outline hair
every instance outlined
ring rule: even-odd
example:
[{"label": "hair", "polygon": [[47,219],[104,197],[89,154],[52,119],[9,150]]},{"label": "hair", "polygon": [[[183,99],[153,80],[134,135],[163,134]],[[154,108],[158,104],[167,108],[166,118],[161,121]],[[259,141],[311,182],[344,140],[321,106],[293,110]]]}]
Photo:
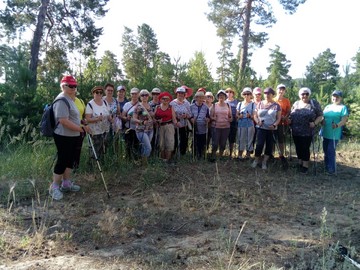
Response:
[{"label": "hair", "polygon": [[106,83],[104,87],[104,89],[105,89],[110,86],[111,87],[115,90],[115,89],[114,85],[110,83]]}]

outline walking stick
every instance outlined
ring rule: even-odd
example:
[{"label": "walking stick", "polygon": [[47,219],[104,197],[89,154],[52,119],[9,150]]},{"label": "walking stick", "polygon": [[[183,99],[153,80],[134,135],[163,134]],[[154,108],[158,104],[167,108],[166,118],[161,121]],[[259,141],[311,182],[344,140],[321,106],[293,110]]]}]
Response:
[{"label": "walking stick", "polygon": [[[195,161],[195,132],[196,134],[195,129],[195,120],[194,123],[192,125],[192,161]],[[196,150],[199,151],[199,149]]]},{"label": "walking stick", "polygon": [[315,138],[314,140],[315,134],[315,129],[313,129],[311,130],[312,136],[312,141],[313,155],[314,163],[313,168],[314,172],[314,176],[316,176],[317,172],[316,162],[315,147]]},{"label": "walking stick", "polygon": [[103,174],[98,157],[95,150],[92,139],[91,138],[90,134],[87,134],[89,143],[93,152],[95,158],[97,163],[98,168],[100,172],[104,186],[105,190],[107,194],[108,198],[110,198],[110,195],[104,178]]},{"label": "walking stick", "polygon": [[289,160],[292,161],[292,142],[291,144],[292,140],[292,129],[289,125],[290,136],[289,141]]},{"label": "walking stick", "polygon": [[[335,133],[334,129],[332,130],[333,140],[334,156],[334,163],[335,175],[337,175],[337,171],[336,160],[336,146],[335,137]],[[333,121],[332,123],[332,126],[335,125]]]},{"label": "walking stick", "polygon": [[206,135],[205,143],[204,152],[205,150],[204,157],[206,161],[207,159],[207,149],[208,151],[207,147],[208,135],[208,122],[206,119],[206,133],[205,137]]}]

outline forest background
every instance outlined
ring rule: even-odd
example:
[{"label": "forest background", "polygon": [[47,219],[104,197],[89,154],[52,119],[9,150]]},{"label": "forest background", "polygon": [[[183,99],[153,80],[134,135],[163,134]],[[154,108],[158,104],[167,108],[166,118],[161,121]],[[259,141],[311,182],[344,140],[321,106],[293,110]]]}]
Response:
[{"label": "forest background", "polygon": [[[274,87],[281,82],[287,86],[287,95],[293,103],[297,98],[298,89],[306,85],[312,90],[314,98],[324,106],[330,102],[331,92],[336,89],[344,91],[344,102],[351,112],[346,131],[347,136],[356,137],[360,132],[358,123],[360,118],[360,47],[351,60],[340,73],[340,67],[335,60],[336,54],[329,49],[318,53],[306,67],[303,78],[292,78],[289,74],[291,63],[278,45],[270,50],[266,77],[259,76],[252,65],[253,54],[268,41],[268,29],[277,22],[270,1],[249,0],[245,1],[226,1],[208,0],[209,11],[203,15],[214,25],[221,42],[218,52],[219,65],[214,76],[203,51],[195,51],[193,57],[185,63],[180,56],[173,58],[166,52],[160,50],[157,35],[150,25],[143,23],[133,30],[125,25],[120,46],[122,54],[119,60],[116,53],[106,50],[98,57],[99,40],[105,30],[96,23],[104,18],[108,11],[109,0],[69,1],[32,0],[22,1],[6,0],[0,7],[0,74],[2,79],[0,83],[0,144],[2,148],[20,142],[36,142],[39,138],[38,124],[45,104],[50,103],[59,92],[59,81],[64,74],[73,74],[78,80],[80,97],[87,101],[91,100],[90,89],[96,85],[103,85],[108,82],[118,85],[124,85],[129,89],[133,87],[151,89],[155,87],[171,92],[178,86],[184,84],[195,89],[202,87],[215,93],[220,89],[231,87],[239,94],[244,87]],[[279,3],[287,14],[293,14],[306,0],[280,0]],[[235,43],[238,49],[235,54],[232,49]]]}]

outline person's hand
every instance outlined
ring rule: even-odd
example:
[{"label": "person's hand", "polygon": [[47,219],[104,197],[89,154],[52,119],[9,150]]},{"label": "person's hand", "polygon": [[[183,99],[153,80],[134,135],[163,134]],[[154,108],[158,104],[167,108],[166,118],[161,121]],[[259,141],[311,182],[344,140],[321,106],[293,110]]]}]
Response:
[{"label": "person's hand", "polygon": [[238,116],[239,119],[242,119],[243,118],[243,114],[241,113],[239,113]]},{"label": "person's hand", "polygon": [[247,118],[251,118],[251,116],[247,111],[246,116]]},{"label": "person's hand", "polygon": [[91,130],[89,126],[83,126],[82,128],[84,132],[85,130],[85,133],[87,133],[91,134]]},{"label": "person's hand", "polygon": [[287,122],[290,126],[291,124],[292,123],[290,118],[288,118]]},{"label": "person's hand", "polygon": [[310,128],[315,128],[316,127],[315,122],[310,122],[309,125]]},{"label": "person's hand", "polygon": [[338,125],[333,122],[332,123],[332,129],[334,129],[338,128]]}]

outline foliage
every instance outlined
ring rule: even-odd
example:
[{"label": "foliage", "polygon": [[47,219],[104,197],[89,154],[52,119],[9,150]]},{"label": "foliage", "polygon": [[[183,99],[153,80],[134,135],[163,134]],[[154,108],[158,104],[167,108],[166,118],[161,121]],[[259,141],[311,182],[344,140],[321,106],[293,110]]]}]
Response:
[{"label": "foliage", "polygon": [[286,55],[281,52],[280,53],[280,48],[277,44],[274,49],[270,49],[270,66],[266,69],[269,73],[269,75],[266,81],[267,86],[272,86],[275,90],[275,88],[279,83],[283,83],[286,85],[290,85],[292,77],[288,75],[290,67],[291,67],[291,61],[290,61],[286,59]]},{"label": "foliage", "polygon": [[188,74],[191,78],[195,86],[209,88],[209,86],[211,86],[213,80],[205,59],[204,53],[202,52],[195,52],[195,57],[194,59],[190,59],[189,63]]},{"label": "foliage", "polygon": [[319,54],[318,57],[314,58],[312,62],[306,68],[307,71],[305,75],[306,79],[306,85],[314,92],[318,92],[322,86],[325,93],[331,94],[335,86],[339,79],[339,70],[338,72],[339,65],[336,63],[335,58],[336,55],[331,52],[329,48],[323,52]]}]

